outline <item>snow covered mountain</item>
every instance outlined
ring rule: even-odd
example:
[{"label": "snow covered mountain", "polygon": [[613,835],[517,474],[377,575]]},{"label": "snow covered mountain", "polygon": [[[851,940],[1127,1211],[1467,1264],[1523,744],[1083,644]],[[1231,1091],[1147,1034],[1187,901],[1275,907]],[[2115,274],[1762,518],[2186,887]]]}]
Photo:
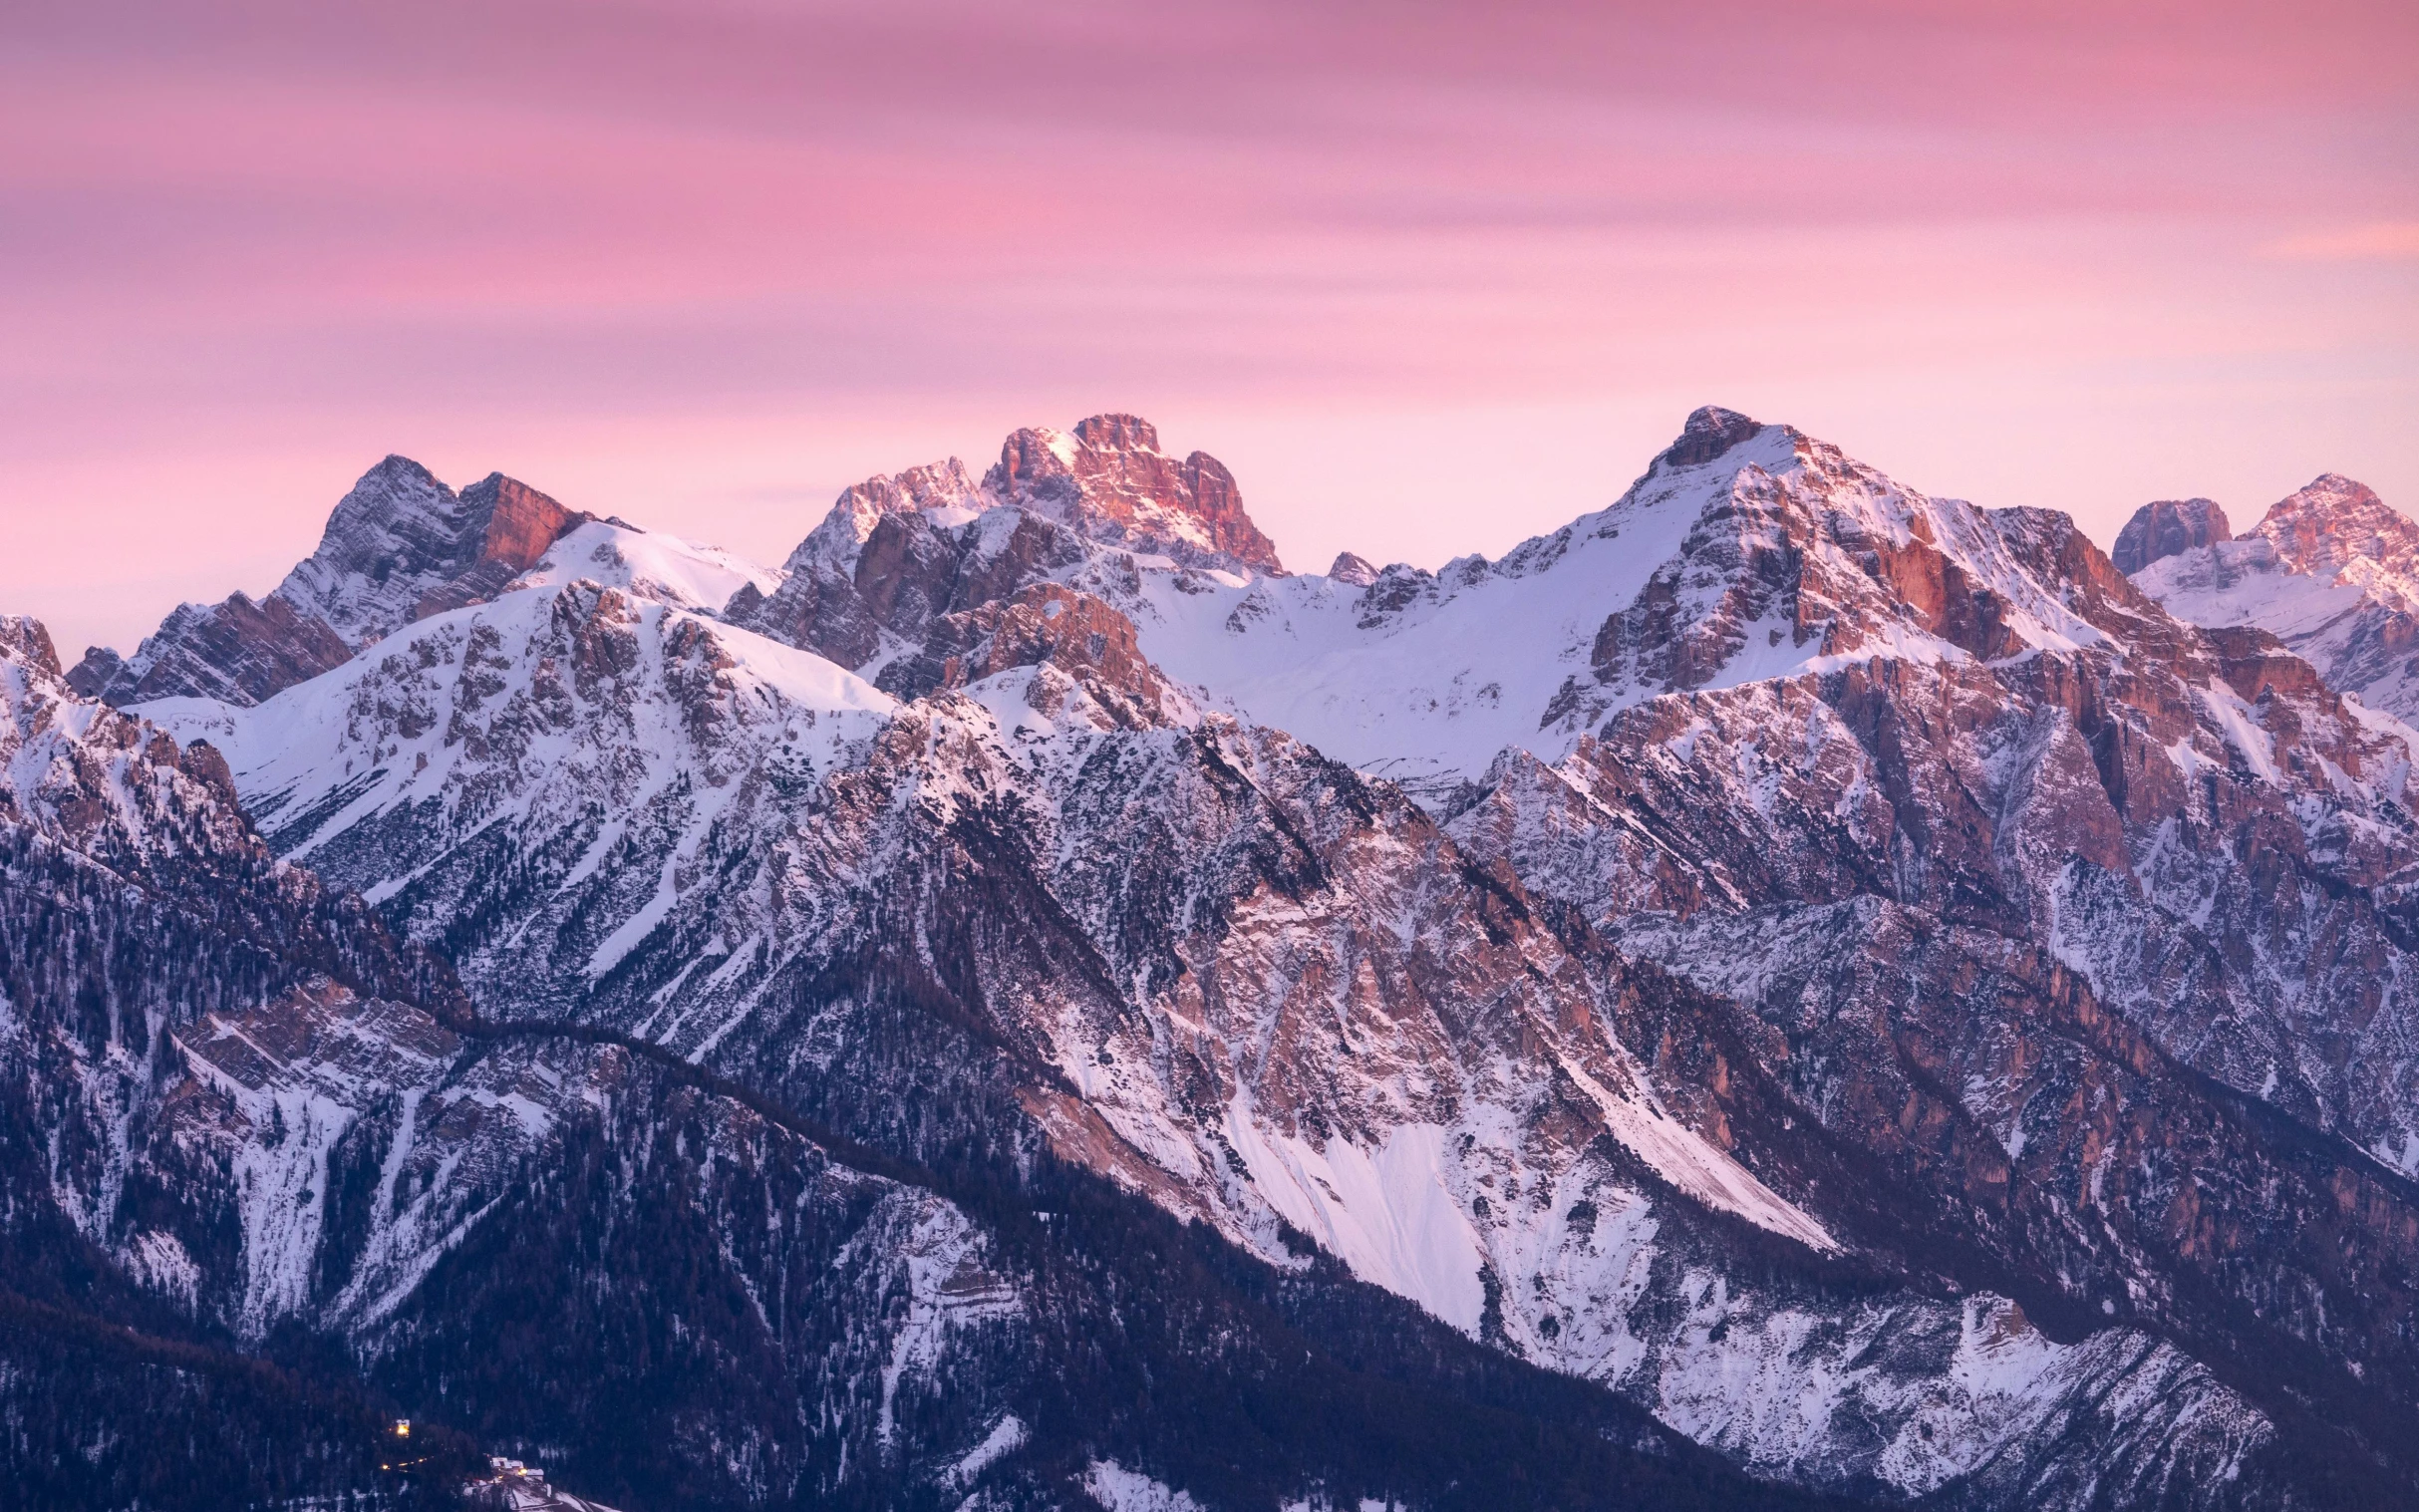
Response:
[{"label": "snow covered mountain", "polygon": [[2221,528],[2214,539],[2148,563],[2135,575],[2139,586],[2180,618],[2209,626],[2249,626],[2268,631],[2318,670],[2330,687],[2405,720],[2419,720],[2419,524],[2384,503],[2374,492],[2349,478],[2327,473],[2279,502],[2245,536],[2229,539]]},{"label": "snow covered mountain", "polygon": [[[286,1504],[298,1497],[420,1506],[385,1425],[412,1416],[416,1473],[470,1478],[492,1449],[548,1465],[556,1480],[637,1505],[1063,1505],[1105,1463],[1303,1496],[1417,1495],[1425,1505],[1471,1505],[1485,1468],[1521,1456],[1543,1506],[1765,1505],[1773,1498],[1616,1400],[1502,1358],[1331,1271],[1273,1272],[1031,1147],[1010,1185],[936,1172],[845,1140],[786,1107],[644,1042],[586,1025],[486,1022],[471,1012],[446,963],[398,946],[357,898],[272,855],[244,819],[218,754],[72,693],[38,624],[6,619],[0,638],[0,1399],[16,1426],[0,1449],[9,1484],[62,1506]],[[546,602],[604,591],[585,584],[519,590]]]},{"label": "snow covered mountain", "polygon": [[2024,571],[1983,510],[1916,494],[1800,433],[1710,408],[1692,414],[1683,433],[1612,506],[1516,547],[1497,562],[1461,557],[1434,574],[1393,566],[1361,588],[1333,580],[1273,581],[1157,595],[1140,619],[1146,648],[1174,674],[1222,692],[1253,719],[1295,732],[1334,756],[1427,791],[1480,776],[1507,748],[1557,759],[1616,713],[1660,696],[1816,674],[1877,659],[1923,664],[1995,657],[2024,646],[2062,652],[2099,639],[2053,590]]},{"label": "snow covered mountain", "polygon": [[723,603],[744,584],[769,590],[780,578],[716,550],[654,540],[618,521],[598,521],[497,472],[455,493],[409,458],[391,455],[367,472],[335,507],[319,547],[261,602],[237,592],[216,606],[180,605],[131,658],[93,647],[67,677],[78,694],[120,705],[192,695],[246,707],[336,666],[403,625],[450,608],[490,599],[524,573],[549,563],[574,562],[586,574],[633,584],[642,594],[682,603]]},{"label": "snow covered mountain", "polygon": [[[354,897],[327,894],[312,873],[274,859],[245,822],[217,754],[71,693],[38,625],[0,622],[0,846],[8,867],[0,1040],[7,1048],[10,1294],[53,1292],[98,1264],[157,1301],[168,1344],[252,1347],[298,1325],[341,1339],[392,1385],[425,1370],[446,1379],[452,1415],[517,1447],[508,1424],[476,1421],[500,1397],[527,1423],[533,1390],[640,1434],[622,1453],[667,1452],[664,1429],[630,1406],[743,1352],[772,1372],[714,1428],[747,1445],[690,1461],[707,1495],[757,1500],[836,1483],[849,1448],[879,1464],[905,1404],[970,1331],[996,1330],[1019,1309],[1013,1288],[979,1269],[983,1240],[967,1216],[931,1193],[848,1167],[780,1122],[619,1047],[560,1037],[498,1037],[464,1017],[448,969],[400,951]],[[799,1312],[778,1331],[699,1310],[699,1290],[722,1301],[778,1296]],[[597,1356],[547,1381],[531,1381],[515,1356],[568,1360]],[[641,1360],[614,1360],[616,1327],[655,1340]],[[797,1400],[849,1407],[801,1434]]]},{"label": "snow covered mountain", "polygon": [[[1017,433],[980,482],[954,459],[851,487],[775,573],[614,522],[571,518],[529,549],[415,545],[445,507],[343,505],[301,594],[347,655],[263,697],[158,696],[116,714],[28,672],[29,699],[213,792],[232,846],[383,943],[172,1010],[153,1090],[93,1170],[177,1172],[144,1221],[102,1174],[62,1197],[134,1286],[249,1341],[287,1321],[337,1339],[375,1384],[512,1445],[612,1419],[732,1504],[943,1491],[978,1504],[1621,1504],[1675,1466],[1713,1498],[1816,1496],[1970,1508],[2316,1505],[2413,1493],[2419,1288],[2419,837],[2407,785],[2419,734],[2329,683],[2267,633],[2176,618],[2059,515],[1928,497],[1791,429],[1708,408],[1611,505],[1490,561],[1288,576],[1214,459],[1173,459],[1132,416]],[[711,1278],[729,1305],[670,1374],[632,1376],[565,1299],[601,1295],[633,1336],[709,1316],[660,1254]],[[2228,543],[2222,513],[2178,505],[2128,536],[2156,573]],[[575,1341],[540,1400],[513,1396],[542,1343],[481,1356],[486,1331],[527,1315]],[[663,1486],[596,1429],[569,1451],[608,1501]],[[1500,1420],[1548,1445],[1529,1479],[1482,1449]],[[405,601],[362,562],[392,561],[446,576]],[[708,1360],[760,1360],[773,1394],[735,1393]],[[629,1385],[608,1414],[577,1395],[585,1375]],[[159,822],[119,804],[130,845]]]}]

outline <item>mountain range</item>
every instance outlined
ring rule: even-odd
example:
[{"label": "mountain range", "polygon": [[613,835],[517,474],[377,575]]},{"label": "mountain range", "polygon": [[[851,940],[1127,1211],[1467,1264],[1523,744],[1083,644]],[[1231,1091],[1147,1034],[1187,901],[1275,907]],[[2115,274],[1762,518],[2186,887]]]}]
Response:
[{"label": "mountain range", "polygon": [[455,492],[401,456],[367,472],[276,591],[176,609],[131,657],[97,648],[66,669],[37,623],[0,621],[0,1468],[52,1506],[445,1503],[491,1452],[615,1506],[1203,1509],[1536,1507],[2310,1508],[2419,1502],[2419,524],[2329,473],[2238,537],[2210,500],[2146,504],[2107,554],[2062,513],[1924,496],[1793,428],[1704,408],[1611,504],[1493,559],[1288,573],[1225,466],[1127,415],[1015,433],[981,476],[953,457],[850,487],[777,568],[568,507],[500,473]]}]

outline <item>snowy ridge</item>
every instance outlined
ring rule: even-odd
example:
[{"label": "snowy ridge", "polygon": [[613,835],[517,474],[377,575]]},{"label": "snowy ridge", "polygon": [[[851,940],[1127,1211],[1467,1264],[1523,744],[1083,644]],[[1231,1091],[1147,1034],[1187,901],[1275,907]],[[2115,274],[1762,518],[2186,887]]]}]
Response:
[{"label": "snowy ridge", "polygon": [[[1690,429],[1733,423],[1734,440],[1703,461],[1667,454],[1615,504],[1513,549],[1498,563],[1462,557],[1433,575],[1394,566],[1363,589],[1326,578],[1265,579],[1234,587],[1147,574],[1138,622],[1151,657],[1176,677],[1205,686],[1247,718],[1290,731],[1354,765],[1425,786],[1478,777],[1507,747],[1558,759],[1610,714],[1676,688],[1720,688],[1816,672],[1882,655],[1924,661],[1972,659],[1950,633],[1898,612],[1902,593],[1923,589],[1890,580],[1898,554],[1924,547],[2004,600],[2006,648],[2068,650],[2103,638],[2018,563],[1984,513],[1962,501],[1926,499],[1791,429],[1700,411]],[[1759,598],[1743,567],[1790,548],[1812,555],[1797,600]],[[1621,656],[1619,626],[1650,604],[1650,653],[1677,644],[1685,655]]]},{"label": "snowy ridge", "polygon": [[[1690,417],[1689,432],[1613,505],[1518,546],[1498,562],[1462,557],[1434,574],[1395,565],[1365,584],[1314,575],[1288,577],[1172,558],[1084,513],[971,481],[954,459],[852,488],[790,558],[791,595],[820,573],[823,609],[732,607],[745,623],[757,614],[873,676],[924,621],[843,627],[828,620],[832,595],[850,599],[849,615],[876,614],[901,591],[923,604],[949,587],[897,562],[956,550],[994,579],[1005,565],[1099,596],[1132,618],[1149,659],[1214,707],[1292,734],[1361,768],[1427,787],[1475,778],[1508,747],[1556,759],[1612,713],[1674,689],[1718,688],[1848,666],[1878,655],[1925,661],[1963,661],[2101,644],[2104,635],[2018,560],[1985,510],[1913,492],[1795,430],[1709,410]],[[893,545],[867,556],[884,519],[920,519],[929,545]],[[1986,628],[1965,624],[1965,594],[1987,590],[1996,605]],[[1033,455],[1074,454],[1074,439],[1034,432]],[[1024,541],[1034,518],[1067,526],[1048,543]],[[1798,559],[1796,585],[1774,588],[1769,564]]]},{"label": "snowy ridge", "polygon": [[[188,736],[209,736],[226,751],[248,804],[285,853],[346,876],[379,902],[419,883],[450,858],[506,834],[552,849],[554,896],[581,903],[586,950],[574,960],[589,977],[607,972],[661,919],[688,885],[701,847],[732,804],[763,801],[766,788],[795,790],[848,763],[896,705],[888,696],[815,656],[585,579],[533,586],[413,625],[329,675],[248,710],[190,700],[147,706],[147,712]],[[643,852],[654,862],[643,885],[634,866],[598,881],[606,857]],[[346,866],[352,848],[377,848],[375,877]]]},{"label": "snowy ridge", "polygon": [[[1689,1320],[1678,1341],[1655,1362],[1655,1384],[1665,1420],[1700,1441],[1730,1449],[1749,1465],[1782,1472],[1839,1454],[1839,1421],[1851,1417],[1880,1427],[1888,1437],[1856,1466],[1908,1495],[1925,1495],[1963,1476],[1998,1482],[1999,1493],[2042,1498],[2112,1494],[2150,1504],[2189,1485],[2224,1485],[2273,1432],[2268,1421],[2171,1346],[2144,1335],[2112,1330],[2074,1347],[2042,1337],[2007,1300],[1983,1295],[1944,1309],[1865,1310],[1846,1323],[1791,1309],[1765,1313],[1732,1296],[1719,1278],[1693,1272],[1682,1285]],[[2127,1426],[2124,1451],[2102,1487],[2062,1469],[2043,1477],[2036,1462],[2056,1439],[2094,1407]],[[1946,1371],[1900,1375],[1895,1356],[1947,1345],[1952,1351]]]},{"label": "snowy ridge", "polygon": [[719,547],[697,544],[657,532],[641,531],[613,521],[589,520],[572,528],[549,547],[543,559],[511,582],[509,590],[563,585],[581,579],[620,590],[633,598],[712,615],[745,587],[767,593],[776,590],[786,574],[759,566]]}]

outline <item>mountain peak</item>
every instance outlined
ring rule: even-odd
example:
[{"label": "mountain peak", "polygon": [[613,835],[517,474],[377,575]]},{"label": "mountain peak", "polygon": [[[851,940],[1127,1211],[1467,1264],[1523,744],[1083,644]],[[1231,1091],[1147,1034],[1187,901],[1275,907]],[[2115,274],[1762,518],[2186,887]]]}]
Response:
[{"label": "mountain peak", "polygon": [[2223,508],[2210,499],[2197,497],[2184,500],[2160,500],[2141,506],[2122,529],[2110,554],[2117,569],[2130,576],[2160,559],[2203,546],[2232,539],[2231,527]]},{"label": "mountain peak", "polygon": [[45,625],[33,616],[0,615],[0,660],[23,662],[52,676],[60,676],[61,668],[54,645]]},{"label": "mountain peak", "polygon": [[366,645],[414,619],[491,594],[513,576],[533,566],[556,539],[590,517],[515,479],[495,471],[456,494],[417,461],[392,454],[367,471],[332,511],[318,549],[290,573],[274,595],[323,620],[352,646]]},{"label": "mountain peak", "polygon": [[791,551],[784,570],[797,573],[818,563],[839,568],[849,564],[885,515],[940,511],[944,515],[979,514],[989,501],[959,458],[952,456],[941,462],[910,467],[895,473],[874,475],[842,491],[823,520]]},{"label": "mountain peak", "polygon": [[1004,442],[1000,461],[984,476],[984,489],[996,498],[1057,520],[1100,541],[1168,557],[1188,565],[1275,575],[1284,573],[1272,540],[1248,517],[1233,475],[1216,458],[1196,450],[1180,461],[1160,452],[1155,428],[1137,417],[1107,413],[1080,421],[1072,435],[1045,429],[1021,429]]},{"label": "mountain peak", "polygon": [[1687,466],[1714,460],[1733,447],[1764,430],[1760,423],[1740,413],[1713,406],[1703,406],[1694,411],[1686,418],[1681,436],[1655,460],[1673,466]]},{"label": "mountain peak", "polygon": [[2329,471],[2272,505],[2252,533],[2267,538],[2285,562],[2297,571],[2314,572],[2340,567],[2356,558],[2368,558],[2403,572],[2419,570],[2419,525],[2384,502],[2371,488],[2349,477]]},{"label": "mountain peak", "polygon": [[373,482],[402,481],[443,491],[444,486],[430,469],[415,459],[401,454],[389,454],[364,472],[356,482],[356,489]]},{"label": "mountain peak", "polygon": [[1104,450],[1158,453],[1159,445],[1155,427],[1139,417],[1121,414],[1104,414],[1087,418],[1077,423],[1072,434],[1087,447]]},{"label": "mountain peak", "polygon": [[1343,551],[1337,556],[1326,574],[1332,579],[1359,587],[1366,587],[1374,583],[1379,575],[1377,569],[1365,559],[1350,551]]},{"label": "mountain peak", "polygon": [[455,493],[420,461],[392,453],[366,470],[331,511],[318,546],[261,601],[237,592],[216,606],[181,605],[128,658],[108,648],[92,648],[68,677],[77,692],[120,706],[173,696],[197,696],[248,706],[340,664],[356,651],[414,620],[491,596],[540,561],[557,539],[592,518],[499,471]]}]

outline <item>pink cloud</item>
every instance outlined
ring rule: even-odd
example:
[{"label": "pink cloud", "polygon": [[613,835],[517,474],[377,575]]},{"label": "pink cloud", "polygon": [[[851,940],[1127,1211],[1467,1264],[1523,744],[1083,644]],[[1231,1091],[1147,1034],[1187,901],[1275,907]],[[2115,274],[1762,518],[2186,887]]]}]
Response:
[{"label": "pink cloud", "polygon": [[[123,640],[166,606],[289,558],[354,471],[388,450],[419,451],[463,477],[496,465],[661,526],[778,552],[819,510],[800,493],[950,449],[980,453],[1011,425],[1132,407],[1230,461],[1291,558],[1315,564],[1339,546],[1421,559],[1502,545],[1609,497],[1690,404],[1714,399],[1800,421],[1933,487],[2075,508],[2098,527],[2148,493],[2211,492],[2251,510],[2325,466],[2359,473],[2402,502],[2419,494],[2409,427],[2419,329],[2403,236],[2419,211],[2419,25],[2407,6],[1814,3],[1644,5],[551,4],[21,5],[0,48],[0,191],[12,209],[0,256],[0,524],[11,532],[0,597]],[[54,518],[62,494],[116,532],[102,567],[70,594]]]}]

